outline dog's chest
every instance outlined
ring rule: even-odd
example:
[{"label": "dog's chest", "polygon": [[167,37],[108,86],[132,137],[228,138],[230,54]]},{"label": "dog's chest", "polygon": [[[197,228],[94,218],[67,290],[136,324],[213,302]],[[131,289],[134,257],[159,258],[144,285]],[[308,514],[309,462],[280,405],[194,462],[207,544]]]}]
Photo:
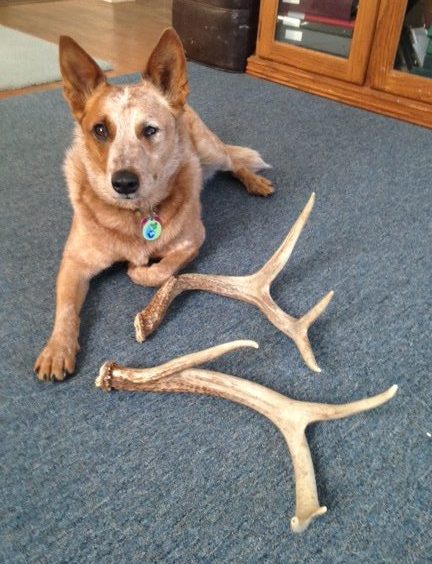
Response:
[{"label": "dog's chest", "polygon": [[146,217],[142,220],[140,220],[133,231],[126,240],[122,240],[118,250],[121,256],[120,260],[124,260],[137,266],[146,265],[150,258],[163,256],[165,248],[169,239],[169,228],[165,229],[162,226],[158,229],[156,225],[149,225],[145,226]]}]

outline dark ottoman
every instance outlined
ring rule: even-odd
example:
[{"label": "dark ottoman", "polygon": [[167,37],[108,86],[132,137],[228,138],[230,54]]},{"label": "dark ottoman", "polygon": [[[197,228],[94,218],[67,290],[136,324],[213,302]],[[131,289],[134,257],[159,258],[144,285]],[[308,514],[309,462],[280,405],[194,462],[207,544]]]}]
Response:
[{"label": "dark ottoman", "polygon": [[182,40],[188,58],[209,65],[232,71],[244,71],[247,57],[254,52],[257,32],[259,0],[173,0],[173,25]]}]

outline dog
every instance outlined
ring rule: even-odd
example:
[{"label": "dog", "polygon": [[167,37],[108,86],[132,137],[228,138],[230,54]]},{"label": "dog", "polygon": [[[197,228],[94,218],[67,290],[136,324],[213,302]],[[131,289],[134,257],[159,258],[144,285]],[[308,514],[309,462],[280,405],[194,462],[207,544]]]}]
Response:
[{"label": "dog", "polygon": [[128,262],[127,273],[134,283],[151,287],[159,286],[195,258],[205,238],[205,231],[201,217],[200,193],[204,179],[217,170],[229,171],[242,182],[250,194],[268,196],[274,191],[271,182],[255,172],[268,167],[257,151],[248,148],[226,145],[206,127],[197,114],[186,103],[188,84],[185,54],[179,37],[171,27],[164,31],[150,56],[140,85],[111,86],[99,66],[71,37],[60,37],[60,65],[65,96],[76,124],[73,142],[65,157],[64,170],[74,214],[56,282],[56,312],[52,334],[33,366],[37,376],[42,381],[62,380],[73,373],[78,350],[79,314],[88,290],[90,279],[116,262]]}]

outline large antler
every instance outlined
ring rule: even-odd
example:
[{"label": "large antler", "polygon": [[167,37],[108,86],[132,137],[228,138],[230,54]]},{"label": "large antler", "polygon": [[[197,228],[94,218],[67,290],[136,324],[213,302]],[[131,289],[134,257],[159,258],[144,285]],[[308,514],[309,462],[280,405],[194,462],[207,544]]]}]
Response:
[{"label": "large antler", "polygon": [[314,422],[347,417],[377,407],[392,398],[397,390],[396,384],[384,392],[375,396],[348,404],[334,405],[296,401],[259,384],[233,376],[204,369],[194,369],[195,366],[240,347],[259,347],[254,341],[235,341],[176,359],[156,367],[143,369],[124,368],[113,362],[103,364],[95,385],[107,391],[114,389],[132,391],[173,392],[187,392],[221,397],[245,405],[270,419],[279,429],[285,437],[293,463],[296,488],[296,508],[295,515],[291,520],[291,527],[294,532],[303,532],[313,519],[325,513],[327,509],[319,504],[313,464],[305,433],[306,426]]},{"label": "large antler", "polygon": [[287,314],[275,303],[270,294],[270,288],[273,281],[284,267],[288,260],[313,207],[316,195],[312,194],[307,204],[279,248],[263,267],[254,274],[240,277],[203,274],[185,274],[171,277],[156,293],[145,309],[136,315],[135,320],[136,340],[142,342],[155,331],[162,321],[171,302],[181,293],[187,290],[202,290],[242,301],[255,305],[268,319],[277,328],[293,340],[308,367],[317,372],[321,371],[316,362],[308,337],[308,330],[311,325],[327,307],[333,295],[332,290],[307,313],[302,317],[298,319]]}]

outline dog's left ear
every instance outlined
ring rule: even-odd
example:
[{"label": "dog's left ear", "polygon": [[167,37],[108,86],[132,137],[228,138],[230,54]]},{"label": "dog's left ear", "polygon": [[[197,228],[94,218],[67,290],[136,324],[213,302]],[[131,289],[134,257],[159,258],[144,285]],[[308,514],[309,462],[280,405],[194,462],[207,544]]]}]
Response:
[{"label": "dog's left ear", "polygon": [[173,28],[167,28],[163,33],[158,43],[149,58],[146,69],[143,74],[143,78],[148,79],[159,88],[174,108],[180,108],[185,104],[189,89],[188,85],[186,65],[186,60],[183,47],[179,37]]}]

